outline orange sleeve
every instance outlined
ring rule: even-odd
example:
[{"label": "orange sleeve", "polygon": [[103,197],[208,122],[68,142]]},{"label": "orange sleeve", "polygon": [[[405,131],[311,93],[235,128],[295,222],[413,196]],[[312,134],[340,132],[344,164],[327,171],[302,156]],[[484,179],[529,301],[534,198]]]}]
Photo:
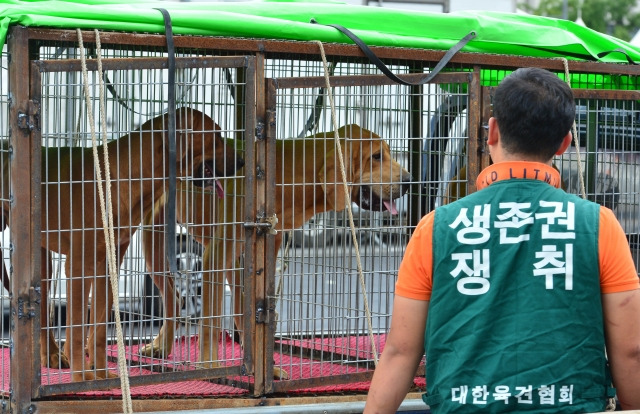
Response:
[{"label": "orange sleeve", "polygon": [[421,219],[412,236],[408,244],[402,261],[399,270],[398,278],[395,289],[395,294],[404,297],[419,300],[429,300],[431,296],[432,284],[432,242],[433,226],[435,210],[434,210]]},{"label": "orange sleeve", "polygon": [[621,226],[612,211],[604,207],[600,207],[600,217],[598,247],[599,252],[600,272],[601,293],[613,293],[637,289],[640,287],[638,275],[631,253],[627,239]]}]

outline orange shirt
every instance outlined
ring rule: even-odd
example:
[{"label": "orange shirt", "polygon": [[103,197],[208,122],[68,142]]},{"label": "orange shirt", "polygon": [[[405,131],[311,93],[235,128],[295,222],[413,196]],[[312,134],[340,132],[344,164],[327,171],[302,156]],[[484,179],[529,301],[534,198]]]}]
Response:
[{"label": "orange shirt", "polygon": [[[598,241],[601,293],[611,293],[626,291],[640,288],[640,283],[625,234],[611,209],[601,206],[599,216],[600,223]],[[400,268],[395,293],[400,296],[420,300],[429,300],[431,296],[432,284],[432,264],[433,222],[437,209],[424,216],[417,226],[406,249]],[[556,187],[560,185],[559,173],[551,167],[544,164],[521,162],[492,164],[480,173],[476,184],[479,190],[496,181],[513,178],[527,178],[543,180]]]}]

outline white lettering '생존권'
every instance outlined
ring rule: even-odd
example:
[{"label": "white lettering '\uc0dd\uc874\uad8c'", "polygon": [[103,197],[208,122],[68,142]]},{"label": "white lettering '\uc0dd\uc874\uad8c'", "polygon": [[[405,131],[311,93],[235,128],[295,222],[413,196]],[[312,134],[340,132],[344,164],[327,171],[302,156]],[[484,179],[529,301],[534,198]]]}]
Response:
[{"label": "white lettering '\uc0dd\uc874\uad8c'", "polygon": [[466,253],[458,251],[451,254],[452,268],[450,274],[457,282],[457,290],[462,294],[471,296],[485,294],[490,290],[490,249],[482,249],[480,245],[488,243],[492,237],[491,228],[499,229],[499,245],[510,245],[531,242],[531,234],[541,235],[542,244],[534,249],[535,260],[532,271],[534,277],[543,276],[545,289],[551,290],[560,286],[553,281],[558,277],[564,277],[563,289],[573,290],[573,255],[574,247],[571,241],[575,239],[575,204],[571,202],[557,202],[540,200],[535,215],[531,203],[503,202],[499,203],[495,218],[492,219],[490,204],[475,205],[472,215],[467,207],[461,208],[453,222],[449,224],[450,229],[456,230],[456,238],[460,245],[471,247]]}]

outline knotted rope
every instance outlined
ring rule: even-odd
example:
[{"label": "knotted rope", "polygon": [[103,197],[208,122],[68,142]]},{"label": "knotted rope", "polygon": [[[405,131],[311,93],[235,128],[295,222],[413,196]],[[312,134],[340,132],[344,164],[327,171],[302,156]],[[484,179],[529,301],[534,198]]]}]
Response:
[{"label": "knotted rope", "polygon": [[110,182],[111,182],[106,132],[106,117],[104,105],[104,86],[102,68],[101,46],[99,32],[95,29],[96,43],[96,58],[98,67],[99,89],[99,101],[103,146],[103,159],[105,171],[106,202],[102,184],[102,175],[93,115],[93,109],[89,92],[88,77],[84,46],[81,31],[77,29],[81,60],[85,100],[86,100],[88,121],[90,126],[98,192],[106,247],[109,273],[115,310],[115,322],[117,339],[118,363],[121,385],[123,405],[123,414],[133,413],[129,382],[119,308],[118,273],[118,266],[116,257]]},{"label": "knotted rope", "polygon": [[356,257],[359,279],[363,295],[363,299],[371,348],[374,358],[374,363],[376,367],[379,359],[373,331],[370,309],[367,294],[366,286],[363,273],[358,241],[352,212],[351,203],[344,162],[337,121],[336,112],[329,76],[330,72],[323,45],[319,40],[314,42],[318,44],[323,63],[326,89],[331,111],[331,117],[335,134],[335,142],[342,180],[352,239]]}]

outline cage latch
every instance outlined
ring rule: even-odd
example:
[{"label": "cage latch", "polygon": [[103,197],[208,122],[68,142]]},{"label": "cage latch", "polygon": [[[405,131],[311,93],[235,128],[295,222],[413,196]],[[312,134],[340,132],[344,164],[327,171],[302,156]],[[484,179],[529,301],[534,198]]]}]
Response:
[{"label": "cage latch", "polygon": [[18,319],[24,319],[22,318],[30,319],[36,316],[36,308],[40,306],[40,297],[39,287],[38,289],[31,287],[29,290],[29,299],[25,301],[23,298],[18,298],[18,306],[17,313]]},{"label": "cage latch", "polygon": [[37,101],[29,100],[27,104],[27,108],[26,112],[18,111],[18,127],[22,129],[27,129],[31,131],[39,128],[40,105]]},{"label": "cage latch", "polygon": [[255,134],[255,138],[257,141],[261,141],[265,139],[266,135],[265,123],[263,122],[258,122],[256,123]]},{"label": "cage latch", "polygon": [[257,229],[257,234],[260,235],[268,234],[273,235],[278,234],[275,228],[278,222],[278,219],[276,215],[268,216],[262,214],[257,216],[255,222],[245,222],[244,227],[248,229],[253,228]]},{"label": "cage latch", "polygon": [[276,320],[276,313],[272,306],[266,306],[266,300],[259,300],[256,305],[256,324],[268,324]]}]

